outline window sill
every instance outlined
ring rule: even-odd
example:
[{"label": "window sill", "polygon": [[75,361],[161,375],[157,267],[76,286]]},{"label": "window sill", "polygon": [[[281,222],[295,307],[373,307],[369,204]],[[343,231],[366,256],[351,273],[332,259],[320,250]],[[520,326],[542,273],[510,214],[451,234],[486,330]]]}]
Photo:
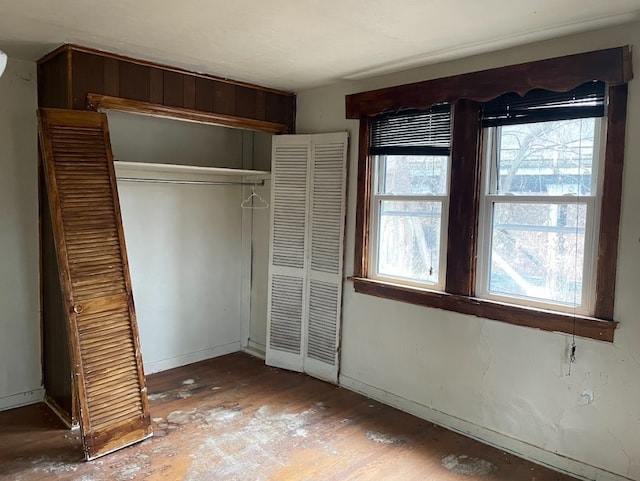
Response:
[{"label": "window sill", "polygon": [[383,298],[451,311],[504,322],[511,324],[570,334],[574,333],[578,336],[609,342],[613,342],[617,322],[590,317],[513,305],[472,297],[468,297],[395,284],[359,277],[350,277],[356,292]]}]

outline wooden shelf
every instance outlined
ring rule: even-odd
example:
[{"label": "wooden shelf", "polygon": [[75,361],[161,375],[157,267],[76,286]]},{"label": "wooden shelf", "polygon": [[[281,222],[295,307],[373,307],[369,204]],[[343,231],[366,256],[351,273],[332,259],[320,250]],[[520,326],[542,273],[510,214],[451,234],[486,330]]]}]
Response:
[{"label": "wooden shelf", "polygon": [[162,174],[162,178],[167,175],[180,176],[186,175],[191,176],[232,176],[236,177],[257,176],[269,176],[272,174],[268,171],[212,167],[206,167],[187,165],[138,162],[125,161],[114,161],[115,170],[118,176],[134,177],[154,177],[158,174]]}]

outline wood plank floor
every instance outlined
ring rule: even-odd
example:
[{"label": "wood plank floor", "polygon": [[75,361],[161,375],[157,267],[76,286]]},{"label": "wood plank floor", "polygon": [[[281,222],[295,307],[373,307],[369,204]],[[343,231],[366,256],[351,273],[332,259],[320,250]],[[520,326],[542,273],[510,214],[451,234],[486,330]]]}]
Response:
[{"label": "wood plank floor", "polygon": [[302,375],[265,367],[263,362],[245,354],[237,353],[147,377],[155,436],[146,441],[91,462],[83,462],[79,432],[65,430],[45,405],[35,405],[0,413],[0,479],[18,481],[50,479],[88,481],[115,480],[187,480],[194,481],[227,480],[320,480],[565,481],[574,479],[520,459],[338,387]]}]

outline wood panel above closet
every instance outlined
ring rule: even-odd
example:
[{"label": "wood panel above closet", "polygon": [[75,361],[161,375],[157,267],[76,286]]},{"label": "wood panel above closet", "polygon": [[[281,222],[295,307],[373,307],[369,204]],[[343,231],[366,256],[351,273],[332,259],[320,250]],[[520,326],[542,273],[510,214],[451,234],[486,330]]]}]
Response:
[{"label": "wood panel above closet", "polygon": [[196,73],[176,68],[74,45],[64,45],[38,61],[38,93],[40,106],[84,110],[89,109],[88,94],[96,94],[138,102],[143,102],[166,108],[188,109],[195,113],[214,114],[223,119],[227,115],[237,127],[238,121],[247,120],[246,128],[281,133],[294,133],[296,98],[294,94],[204,74]]}]

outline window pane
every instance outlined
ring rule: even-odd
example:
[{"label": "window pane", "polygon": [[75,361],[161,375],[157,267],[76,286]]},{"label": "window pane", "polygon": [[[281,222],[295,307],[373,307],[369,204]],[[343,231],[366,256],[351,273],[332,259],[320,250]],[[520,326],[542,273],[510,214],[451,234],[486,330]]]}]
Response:
[{"label": "window pane", "polygon": [[381,201],[380,210],[377,273],[381,275],[434,283],[438,283],[439,273],[440,249],[440,239],[442,208],[441,202],[423,201]]},{"label": "window pane", "polygon": [[520,203],[494,203],[491,243],[491,262],[489,280],[489,292],[496,294],[503,294],[527,297],[574,306],[580,306],[581,302],[586,213],[586,204],[542,204]]},{"label": "window pane", "polygon": [[503,126],[499,127],[498,138],[497,163],[498,173],[494,189],[496,194],[534,195],[563,195],[568,194],[591,195],[595,129],[595,118],[578,119]]},{"label": "window pane", "polygon": [[380,158],[381,169],[380,174],[379,192],[386,194],[404,195],[417,194],[446,195],[447,189],[447,182],[448,156],[385,156]]}]

